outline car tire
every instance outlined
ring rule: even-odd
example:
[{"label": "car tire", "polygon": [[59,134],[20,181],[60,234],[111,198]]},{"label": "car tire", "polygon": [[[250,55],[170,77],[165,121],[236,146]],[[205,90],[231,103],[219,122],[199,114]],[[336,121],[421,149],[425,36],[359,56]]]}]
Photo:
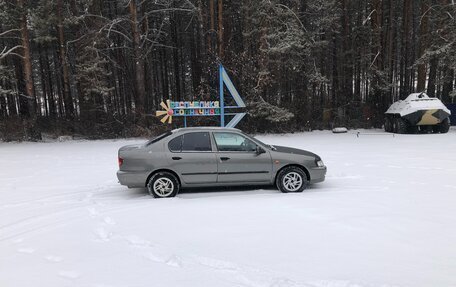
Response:
[{"label": "car tire", "polygon": [[156,198],[166,198],[175,197],[180,189],[180,185],[178,180],[174,174],[167,172],[158,172],[152,176],[149,180],[147,187],[149,194]]},{"label": "car tire", "polygon": [[301,168],[293,166],[285,168],[281,170],[277,176],[276,181],[276,186],[282,193],[301,192],[306,188],[308,184],[308,180],[306,174]]}]

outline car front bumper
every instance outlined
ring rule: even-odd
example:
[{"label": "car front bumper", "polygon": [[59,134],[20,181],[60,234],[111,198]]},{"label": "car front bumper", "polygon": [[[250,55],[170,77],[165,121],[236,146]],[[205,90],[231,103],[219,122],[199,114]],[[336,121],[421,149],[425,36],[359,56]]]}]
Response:
[{"label": "car front bumper", "polygon": [[321,167],[314,167],[309,170],[310,176],[310,182],[311,184],[315,183],[322,182],[325,180],[325,176],[327,171],[327,167],[325,166]]}]

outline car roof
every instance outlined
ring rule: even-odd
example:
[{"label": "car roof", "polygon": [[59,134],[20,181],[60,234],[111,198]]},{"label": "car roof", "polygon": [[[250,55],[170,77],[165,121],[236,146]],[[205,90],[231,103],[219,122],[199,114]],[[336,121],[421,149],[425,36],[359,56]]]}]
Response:
[{"label": "car roof", "polygon": [[218,127],[211,126],[207,127],[194,127],[180,128],[172,130],[173,133],[177,133],[189,131],[232,131],[241,132],[241,130],[234,128]]}]

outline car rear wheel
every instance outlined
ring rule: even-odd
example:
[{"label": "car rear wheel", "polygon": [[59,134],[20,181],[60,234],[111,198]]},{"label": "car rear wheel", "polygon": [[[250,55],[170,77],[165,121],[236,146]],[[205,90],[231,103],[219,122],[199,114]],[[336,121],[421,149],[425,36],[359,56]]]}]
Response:
[{"label": "car rear wheel", "polygon": [[279,190],[284,193],[295,192],[301,192],[307,187],[308,183],[307,176],[301,168],[292,166],[291,167],[287,167],[280,171],[278,175],[276,180],[276,184]]},{"label": "car rear wheel", "polygon": [[176,177],[172,174],[168,172],[158,172],[151,177],[147,185],[148,190],[150,195],[154,196],[156,198],[167,198],[176,196],[179,190],[179,183]]}]

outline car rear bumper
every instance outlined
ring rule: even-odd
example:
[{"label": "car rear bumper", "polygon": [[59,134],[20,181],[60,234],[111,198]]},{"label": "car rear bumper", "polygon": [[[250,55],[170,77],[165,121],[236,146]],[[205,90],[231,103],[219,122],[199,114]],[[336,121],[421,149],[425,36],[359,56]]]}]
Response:
[{"label": "car rear bumper", "polygon": [[145,187],[148,174],[148,173],[141,172],[135,171],[134,172],[128,171],[119,171],[121,170],[117,171],[117,177],[119,181],[120,184],[123,185],[130,187]]},{"label": "car rear bumper", "polygon": [[309,170],[310,176],[310,182],[311,184],[315,183],[322,182],[325,180],[325,176],[327,171],[327,167],[325,166],[321,167],[316,167],[312,168]]}]

